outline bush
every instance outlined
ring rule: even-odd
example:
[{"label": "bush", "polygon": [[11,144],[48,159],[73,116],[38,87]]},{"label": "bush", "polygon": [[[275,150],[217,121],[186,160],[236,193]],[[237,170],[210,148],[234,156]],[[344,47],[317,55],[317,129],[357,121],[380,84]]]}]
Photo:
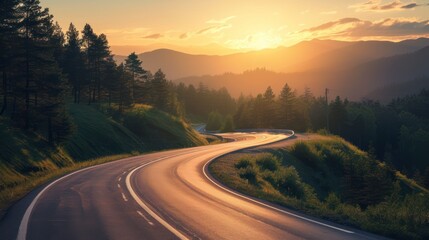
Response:
[{"label": "bush", "polygon": [[297,142],[299,143],[294,144],[291,149],[291,154],[293,155],[314,169],[319,169],[320,162],[322,159],[320,152],[316,152],[318,151],[313,147],[307,143],[301,142]]},{"label": "bush", "polygon": [[253,166],[253,164],[249,159],[245,158],[241,158],[235,165],[235,168],[239,169],[246,168],[250,166]]},{"label": "bush", "polygon": [[279,169],[281,161],[280,163],[280,161],[277,157],[272,155],[273,154],[265,154],[256,160],[256,164],[260,167],[261,170],[268,170],[273,172]]},{"label": "bush", "polygon": [[286,167],[288,168],[283,168],[276,172],[275,176],[276,180],[276,186],[279,190],[281,192],[289,196],[295,197],[299,199],[303,197],[305,192],[304,187],[301,181],[300,177],[298,173],[294,167]]},{"label": "bush", "polygon": [[331,192],[327,197],[326,196],[325,203],[329,209],[334,210],[341,204],[341,201],[335,193]]},{"label": "bush", "polygon": [[239,176],[243,179],[249,180],[248,181],[248,182],[255,185],[257,182],[257,170],[253,167],[249,166],[242,170],[240,171]]}]

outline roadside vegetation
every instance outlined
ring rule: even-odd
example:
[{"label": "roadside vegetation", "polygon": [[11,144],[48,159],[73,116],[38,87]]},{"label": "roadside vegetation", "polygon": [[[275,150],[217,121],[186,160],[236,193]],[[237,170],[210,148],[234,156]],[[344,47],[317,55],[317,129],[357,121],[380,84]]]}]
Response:
[{"label": "roadside vegetation", "polygon": [[0,155],[0,209],[3,210],[13,202],[20,198],[37,186],[59,176],[78,169],[150,151],[171,148],[187,147],[207,144],[207,141],[203,138],[181,119],[146,105],[137,105],[122,114],[117,114],[115,119],[108,114],[103,114],[107,109],[101,108],[102,112],[93,106],[79,106],[71,103],[67,108],[73,127],[73,134],[60,145],[53,146],[42,137],[36,134],[30,134],[13,127],[9,119],[0,118],[0,144],[1,148]]},{"label": "roadside vegetation", "polygon": [[429,195],[427,190],[392,167],[378,161],[372,156],[338,137],[331,136],[321,140],[311,140],[303,142],[296,142],[291,147],[248,153],[238,153],[225,156],[217,160],[209,166],[213,176],[228,186],[241,192],[259,198],[264,199],[289,208],[302,211],[309,214],[390,237],[404,239],[427,239],[429,235]]}]

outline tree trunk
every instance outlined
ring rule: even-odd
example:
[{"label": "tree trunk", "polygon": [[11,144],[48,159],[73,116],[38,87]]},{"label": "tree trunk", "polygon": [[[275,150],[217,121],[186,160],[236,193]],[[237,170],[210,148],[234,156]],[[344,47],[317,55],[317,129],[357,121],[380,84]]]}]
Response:
[{"label": "tree trunk", "polygon": [[7,72],[3,71],[3,95],[4,93],[3,98],[3,102],[2,109],[0,111],[0,115],[1,115],[6,111],[7,107],[7,78],[6,73]]},{"label": "tree trunk", "polygon": [[51,145],[53,142],[53,134],[52,125],[52,121],[51,117],[48,117],[48,141]]}]

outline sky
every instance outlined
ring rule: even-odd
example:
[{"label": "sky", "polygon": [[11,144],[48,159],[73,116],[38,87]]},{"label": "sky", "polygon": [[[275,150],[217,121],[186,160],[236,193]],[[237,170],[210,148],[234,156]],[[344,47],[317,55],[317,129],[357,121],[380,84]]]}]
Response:
[{"label": "sky", "polygon": [[221,55],[235,52],[289,46],[305,40],[318,39],[328,39],[352,41],[361,40],[386,40],[397,41],[410,38],[429,37],[429,0],[343,0],[339,1],[327,0],[320,1],[272,0],[219,0],[213,1],[201,0],[45,0],[40,0],[43,7],[48,7],[65,32],[72,21],[80,30],[88,22],[98,34],[106,34],[113,51],[119,54],[132,51],[140,52],[160,48],[167,48],[197,54],[216,54]]}]

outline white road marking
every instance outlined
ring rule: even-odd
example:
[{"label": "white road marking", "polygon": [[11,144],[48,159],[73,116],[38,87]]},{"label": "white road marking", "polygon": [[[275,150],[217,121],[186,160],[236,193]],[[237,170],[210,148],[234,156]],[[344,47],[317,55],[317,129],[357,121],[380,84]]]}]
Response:
[{"label": "white road marking", "polygon": [[184,240],[188,240],[188,238],[155,213],[141,200],[132,188],[131,185],[131,175],[138,170],[148,165],[158,162],[167,158],[175,157],[173,156],[169,156],[167,157],[161,158],[142,165],[132,170],[126,177],[126,184],[127,188],[130,193],[130,194],[134,199],[145,211],[166,228],[180,239]]},{"label": "white road marking", "polygon": [[121,188],[120,184],[118,182],[117,187],[120,188]]},{"label": "white road marking", "polygon": [[[55,184],[62,180],[67,178],[78,173],[89,170],[93,168],[104,166],[120,162],[121,161],[131,160],[142,157],[140,156],[133,156],[135,157],[130,157],[122,159],[115,161],[105,163],[98,165],[93,166],[76,171],[66,175],[52,182],[39,192],[26,210],[20,223],[20,225],[18,231],[17,240],[25,240],[27,235],[28,227],[29,220],[32,212],[37,202],[44,193],[51,187]],[[125,170],[122,174],[122,175],[126,173],[126,171]]]},{"label": "white road marking", "polygon": [[123,177],[119,177],[118,182],[120,182],[122,178]]},{"label": "white road marking", "polygon": [[123,200],[126,202],[128,201],[128,200],[124,193],[122,192],[121,192]]},{"label": "white road marking", "polygon": [[230,190],[224,187],[211,179],[208,175],[206,171],[208,164],[209,164],[216,159],[220,157],[221,156],[218,156],[213,158],[204,164],[203,168],[203,172],[206,178],[215,185],[220,188],[232,194],[263,206],[282,213],[293,216],[300,219],[314,223],[320,225],[340,231],[351,234],[355,234],[353,233],[355,232],[344,229],[330,225],[311,219],[302,216],[286,211],[256,200]]},{"label": "white road marking", "polygon": [[138,211],[136,212],[142,217],[152,226],[154,226],[154,223],[149,220],[142,212]]},{"label": "white road marking", "polygon": [[[58,182],[71,176],[81,172],[89,170],[93,168],[107,165],[119,162],[117,161],[112,161],[114,162],[110,162],[94,166],[93,166],[79,170],[66,175],[52,182],[39,192],[26,210],[20,224],[18,231],[17,240],[25,240],[26,238],[28,227],[28,223],[32,212],[37,202],[43,194],[44,193],[51,187]],[[121,160],[129,160],[136,157],[131,157],[133,158],[127,158]]]}]

